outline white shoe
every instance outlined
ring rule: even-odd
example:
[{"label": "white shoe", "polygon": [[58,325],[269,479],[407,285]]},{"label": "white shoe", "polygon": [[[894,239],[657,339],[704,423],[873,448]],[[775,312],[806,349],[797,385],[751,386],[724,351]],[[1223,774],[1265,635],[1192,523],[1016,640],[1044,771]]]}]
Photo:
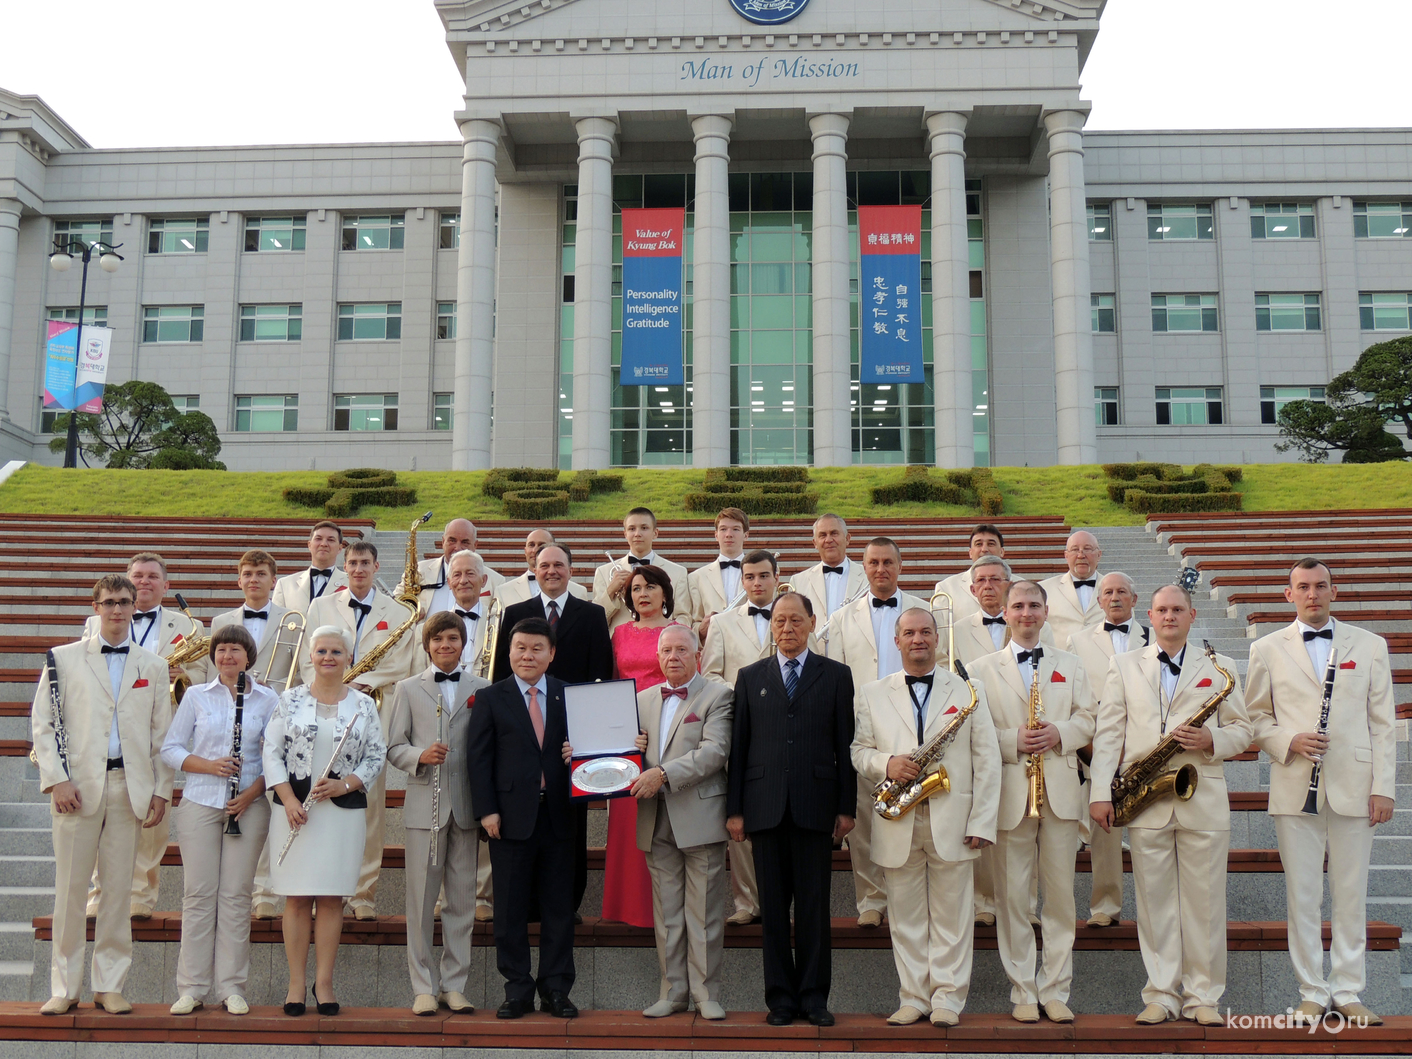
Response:
[{"label": "white shoe", "polygon": [[933,1008],[929,1019],[933,1025],[939,1027],[953,1027],[959,1024],[959,1014],[951,1009],[943,1007]]},{"label": "white shoe", "polygon": [[899,1009],[887,1018],[886,1023],[891,1026],[904,1026],[913,1024],[922,1018],[925,1013],[910,1005],[902,1005]]},{"label": "white shoe", "polygon": [[199,1008],[203,1007],[203,1002],[193,996],[186,995],[179,998],[169,1009],[170,1014],[176,1016],[187,1015],[192,1013]]},{"label": "white shoe", "polygon": [[61,1015],[65,1014],[78,1003],[77,998],[72,998],[56,995],[49,998],[42,1006],[39,1012],[43,1015]]},{"label": "white shoe", "polygon": [[711,1020],[722,1020],[726,1018],[726,1012],[721,1004],[715,1001],[708,1000],[700,1002],[697,1006],[697,1014],[704,1019]]},{"label": "white shoe", "polygon": [[438,1002],[436,996],[429,994],[419,994],[414,997],[412,1008],[413,1015],[426,1016],[435,1015],[438,1010]]},{"label": "white shoe", "polygon": [[642,1014],[648,1018],[657,1018],[666,1017],[686,1010],[686,1003],[675,1003],[669,1000],[664,999],[656,1002],[643,1010]]},{"label": "white shoe", "polygon": [[241,996],[237,994],[232,994],[225,999],[224,1004],[228,1013],[232,1015],[245,1015],[249,1013],[250,1009],[247,1001]]}]

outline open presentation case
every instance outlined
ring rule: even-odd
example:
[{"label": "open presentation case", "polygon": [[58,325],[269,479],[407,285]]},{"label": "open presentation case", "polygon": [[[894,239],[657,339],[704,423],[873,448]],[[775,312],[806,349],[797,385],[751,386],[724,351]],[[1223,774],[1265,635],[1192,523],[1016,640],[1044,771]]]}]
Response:
[{"label": "open presentation case", "polygon": [[634,744],[639,732],[636,685],[632,679],[566,685],[564,689],[569,741],[574,750],[571,760],[571,796],[574,801],[630,796],[630,788],[643,770],[643,757]]}]

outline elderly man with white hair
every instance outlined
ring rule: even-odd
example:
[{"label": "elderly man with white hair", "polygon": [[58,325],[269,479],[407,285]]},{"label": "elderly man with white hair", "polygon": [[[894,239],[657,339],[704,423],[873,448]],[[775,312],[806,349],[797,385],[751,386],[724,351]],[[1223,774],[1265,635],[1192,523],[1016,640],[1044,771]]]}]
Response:
[{"label": "elderly man with white hair", "polygon": [[1056,641],[1062,642],[1085,627],[1103,620],[1103,611],[1100,606],[1097,584],[1099,578],[1098,567],[1102,552],[1096,537],[1088,531],[1080,530],[1071,534],[1066,542],[1065,557],[1068,568],[1066,572],[1041,582],[1049,601],[1049,626]]},{"label": "elderly man with white hair", "polygon": [[[445,610],[453,609],[451,605],[452,591],[448,582],[450,558],[459,551],[475,552],[477,543],[477,530],[473,523],[463,518],[456,518],[446,523],[440,539],[441,555],[418,562],[418,571],[422,587],[419,602],[423,616]],[[483,564],[485,580],[481,591],[493,594],[506,580],[504,576]],[[406,585],[406,571],[397,587],[397,594],[401,594]]]}]

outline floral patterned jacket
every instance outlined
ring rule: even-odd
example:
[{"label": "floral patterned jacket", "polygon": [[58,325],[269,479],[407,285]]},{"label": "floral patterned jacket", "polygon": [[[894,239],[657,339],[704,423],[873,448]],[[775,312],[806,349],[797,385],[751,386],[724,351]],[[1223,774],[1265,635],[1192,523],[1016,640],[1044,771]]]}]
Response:
[{"label": "floral patterned jacket", "polygon": [[[316,701],[309,687],[301,685],[284,693],[266,729],[263,754],[265,779],[270,788],[294,778],[317,778],[328,762],[311,760],[319,722],[316,713]],[[350,689],[339,705],[335,731],[335,746],[350,723],[356,727],[332,769],[332,774],[344,777],[356,774],[365,788],[369,790],[385,766],[386,742],[372,697]]]}]

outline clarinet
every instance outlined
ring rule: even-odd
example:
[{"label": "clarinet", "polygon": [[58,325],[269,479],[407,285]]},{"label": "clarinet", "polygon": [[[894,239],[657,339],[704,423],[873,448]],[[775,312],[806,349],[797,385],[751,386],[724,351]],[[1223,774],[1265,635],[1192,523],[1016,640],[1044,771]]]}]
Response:
[{"label": "clarinet", "polygon": [[[233,800],[239,795],[242,766],[241,760],[243,717],[243,701],[246,688],[246,674],[243,670],[237,675],[232,747],[231,755],[236,761],[236,771],[231,777],[229,783],[229,800]],[[235,815],[230,813],[225,834],[239,837],[242,833]]]},{"label": "clarinet", "polygon": [[51,703],[51,716],[57,750],[66,778],[71,778],[69,762],[67,733],[63,720],[61,694],[59,688],[59,680],[54,652],[51,648],[47,653],[46,659]]},{"label": "clarinet", "polygon": [[[1324,679],[1322,704],[1317,731],[1319,735],[1327,735],[1329,715],[1336,674],[1336,650],[1331,649]],[[1312,768],[1308,790],[1302,812],[1311,815],[1318,815],[1318,790],[1321,774],[1322,757],[1315,761]]]}]

